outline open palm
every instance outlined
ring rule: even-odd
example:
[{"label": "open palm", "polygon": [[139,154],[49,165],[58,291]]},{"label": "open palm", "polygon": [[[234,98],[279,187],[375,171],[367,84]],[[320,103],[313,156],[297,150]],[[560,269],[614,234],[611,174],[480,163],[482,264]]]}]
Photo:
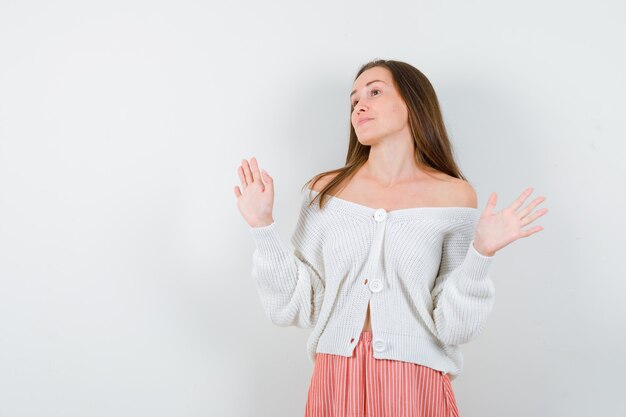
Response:
[{"label": "open palm", "polygon": [[533,190],[530,186],[509,206],[498,212],[494,212],[497,201],[497,195],[495,192],[490,195],[485,209],[479,219],[476,229],[475,240],[474,240],[476,248],[482,253],[488,256],[492,256],[495,252],[501,249],[517,239],[527,237],[544,229],[542,226],[536,225],[529,229],[524,230],[522,229],[546,213],[549,209],[545,208],[533,212],[534,208],[546,199],[542,196],[536,198],[523,209],[519,210]]}]

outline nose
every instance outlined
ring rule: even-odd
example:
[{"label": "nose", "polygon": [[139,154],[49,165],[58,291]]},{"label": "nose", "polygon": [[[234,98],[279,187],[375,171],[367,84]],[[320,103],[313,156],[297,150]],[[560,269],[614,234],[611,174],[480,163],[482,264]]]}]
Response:
[{"label": "nose", "polygon": [[367,109],[367,107],[364,101],[365,100],[359,100],[356,105],[355,104],[354,110],[356,113],[357,114],[361,112],[366,109]]}]

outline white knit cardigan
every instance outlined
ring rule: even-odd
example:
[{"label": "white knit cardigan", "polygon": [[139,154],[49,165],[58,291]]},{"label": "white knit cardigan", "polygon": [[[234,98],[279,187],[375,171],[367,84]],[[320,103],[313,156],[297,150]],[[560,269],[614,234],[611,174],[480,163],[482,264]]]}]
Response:
[{"label": "white knit cardigan", "polygon": [[252,265],[252,274],[265,312],[270,321],[279,326],[294,326],[314,329],[306,342],[309,356],[313,362],[319,352],[351,357],[363,328],[368,302],[370,306],[374,358],[404,361],[424,365],[456,378],[463,368],[463,358],[458,345],[469,342],[481,332],[494,304],[495,289],[488,271],[494,257],[481,255],[472,244],[479,214],[478,209],[470,207],[418,207],[387,211],[382,208],[372,208],[330,195],[324,209],[320,209],[317,201],[308,205],[317,192],[307,188],[302,194],[301,205],[297,226],[291,237],[292,250],[283,242],[274,223],[261,227],[249,227],[255,246]]}]

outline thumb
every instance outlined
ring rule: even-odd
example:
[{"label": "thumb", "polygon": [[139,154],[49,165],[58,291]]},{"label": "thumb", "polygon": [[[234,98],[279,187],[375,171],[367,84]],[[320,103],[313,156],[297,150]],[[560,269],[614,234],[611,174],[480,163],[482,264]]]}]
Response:
[{"label": "thumb", "polygon": [[485,213],[491,215],[496,206],[497,202],[497,193],[493,191],[488,199],[485,210]]},{"label": "thumb", "polygon": [[269,175],[263,168],[261,171],[264,182],[266,184],[271,187],[273,184],[273,180]]}]

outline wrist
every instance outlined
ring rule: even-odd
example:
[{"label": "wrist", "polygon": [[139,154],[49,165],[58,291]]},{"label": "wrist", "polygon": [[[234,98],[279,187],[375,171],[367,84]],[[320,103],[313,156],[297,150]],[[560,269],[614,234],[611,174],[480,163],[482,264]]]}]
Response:
[{"label": "wrist", "polygon": [[474,249],[480,254],[484,256],[490,257],[495,255],[495,251],[492,251],[484,247],[481,243],[474,240],[473,243]]},{"label": "wrist", "polygon": [[250,227],[255,228],[265,227],[270,225],[275,222],[274,221],[272,217],[271,219],[260,220],[252,223],[251,222]]}]

